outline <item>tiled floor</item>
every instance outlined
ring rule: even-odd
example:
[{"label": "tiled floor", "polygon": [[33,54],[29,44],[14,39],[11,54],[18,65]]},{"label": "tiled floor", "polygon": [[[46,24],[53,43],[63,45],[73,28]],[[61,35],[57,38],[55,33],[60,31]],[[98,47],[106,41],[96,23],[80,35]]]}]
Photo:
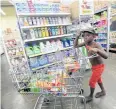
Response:
[{"label": "tiled floor", "polygon": [[[2,66],[1,73],[1,77],[2,75],[1,82],[1,89],[2,87],[1,94],[1,103],[2,109],[33,109],[35,102],[38,96],[39,95],[23,95],[19,94],[13,86],[10,79],[8,72],[8,67],[9,69],[6,59],[6,58],[3,54],[1,62],[2,62],[1,68]],[[94,97],[94,101],[88,104],[87,105],[87,109],[116,109],[116,55],[113,55],[112,58],[105,60],[106,67],[105,71],[103,75],[103,79],[105,87],[107,92],[107,96],[103,97],[105,98],[95,99]],[[85,95],[87,95],[89,92],[88,81],[90,74],[90,72],[85,73],[84,84]],[[100,90],[98,86],[97,85],[96,92]],[[83,108],[78,108],[81,109]]]}]

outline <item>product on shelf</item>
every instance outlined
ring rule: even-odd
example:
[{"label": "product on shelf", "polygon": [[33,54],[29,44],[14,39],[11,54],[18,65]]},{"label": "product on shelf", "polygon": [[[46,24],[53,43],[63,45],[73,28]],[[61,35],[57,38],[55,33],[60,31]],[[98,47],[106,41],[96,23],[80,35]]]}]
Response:
[{"label": "product on shelf", "polygon": [[60,35],[67,34],[67,30],[66,26],[58,26],[54,27],[48,27],[36,28],[27,30],[23,30],[23,34],[22,37],[24,40],[29,39],[42,38],[51,36],[55,36]]},{"label": "product on shelf", "polygon": [[37,57],[34,57],[29,59],[29,64],[31,68],[36,68],[40,66],[40,65],[38,61]]},{"label": "product on shelf", "polygon": [[69,8],[69,7],[61,5],[57,3],[49,3],[51,4],[45,3],[37,3],[33,1],[34,2],[30,1],[26,1],[28,2],[22,2],[24,3],[19,2],[15,4],[17,12],[18,13],[48,13],[52,12],[53,13],[68,12],[70,11]]},{"label": "product on shelf", "polygon": [[31,45],[25,44],[25,49],[28,56],[31,55],[35,54],[34,53],[33,48]]},{"label": "product on shelf", "polygon": [[47,25],[58,24],[62,24],[60,25],[65,24],[71,23],[70,22],[70,18],[68,17],[23,17],[25,18],[20,18],[19,23],[20,21],[20,26],[42,26]]},{"label": "product on shelf", "polygon": [[38,59],[39,65],[42,66],[48,64],[49,62],[47,55],[42,55],[44,56],[39,56]]}]

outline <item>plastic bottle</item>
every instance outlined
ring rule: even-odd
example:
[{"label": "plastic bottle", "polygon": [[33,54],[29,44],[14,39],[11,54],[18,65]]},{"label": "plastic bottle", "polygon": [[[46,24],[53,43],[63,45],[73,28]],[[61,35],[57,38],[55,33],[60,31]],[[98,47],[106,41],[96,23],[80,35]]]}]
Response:
[{"label": "plastic bottle", "polygon": [[31,58],[30,57],[29,62],[31,68],[35,68],[39,67],[39,63],[37,59],[37,57],[33,57],[35,58]]},{"label": "plastic bottle", "polygon": [[45,50],[45,46],[43,42],[40,42],[40,49],[42,53],[43,53],[47,52]]},{"label": "plastic bottle", "polygon": [[46,51],[47,53],[52,51],[52,47],[50,42],[48,41],[46,41]]},{"label": "plastic bottle", "polygon": [[31,17],[28,17],[28,22],[31,27],[33,25]]},{"label": "plastic bottle", "polygon": [[39,17],[36,17],[37,24],[38,26],[41,25]]},{"label": "plastic bottle", "polygon": [[38,59],[40,66],[42,66],[46,64],[48,64],[48,60],[47,55],[43,55],[43,56],[38,57]]},{"label": "plastic bottle", "polygon": [[24,26],[29,26],[29,24],[26,17],[24,19]]},{"label": "plastic bottle", "polygon": [[61,17],[58,17],[58,24],[62,24],[63,23]]},{"label": "plastic bottle", "polygon": [[52,28],[50,26],[48,29],[49,36],[52,36]]},{"label": "plastic bottle", "polygon": [[33,50],[35,54],[40,54],[41,53],[39,45],[38,45],[35,43],[33,43],[32,46],[33,46]]},{"label": "plastic bottle", "polygon": [[63,28],[63,34],[66,34],[66,29],[64,25]]},{"label": "plastic bottle", "polygon": [[58,49],[56,44],[54,40],[51,41],[52,51],[56,51]]},{"label": "plastic bottle", "polygon": [[45,37],[46,36],[45,29],[46,28],[41,28],[42,36],[43,37]]},{"label": "plastic bottle", "polygon": [[63,47],[63,46],[62,42],[58,39],[56,42],[56,45],[58,49],[62,49]]},{"label": "plastic bottle", "polygon": [[34,29],[30,29],[30,34],[32,38],[36,38],[35,37]]},{"label": "plastic bottle", "polygon": [[68,47],[69,45],[66,39],[67,38],[62,38],[63,46],[64,47]]},{"label": "plastic bottle", "polygon": [[37,29],[34,29],[35,37],[36,38],[38,38],[38,34]]},{"label": "plastic bottle", "polygon": [[32,17],[33,25],[37,25],[37,22],[35,18],[36,17]]},{"label": "plastic bottle", "polygon": [[25,44],[25,47],[27,55],[29,56],[34,54],[33,47],[32,46],[28,46],[28,44]]},{"label": "plastic bottle", "polygon": [[45,27],[45,36],[48,37],[49,35],[47,27]]},{"label": "plastic bottle", "polygon": [[60,33],[61,35],[64,34],[63,31],[63,29],[61,25],[60,27],[59,30],[60,28]]},{"label": "plastic bottle", "polygon": [[38,31],[38,36],[39,38],[42,37],[42,33],[40,28],[36,29],[38,30],[37,33]]},{"label": "plastic bottle", "polygon": [[24,19],[22,18],[20,18],[20,22],[19,20],[20,24],[20,26],[24,26]]}]

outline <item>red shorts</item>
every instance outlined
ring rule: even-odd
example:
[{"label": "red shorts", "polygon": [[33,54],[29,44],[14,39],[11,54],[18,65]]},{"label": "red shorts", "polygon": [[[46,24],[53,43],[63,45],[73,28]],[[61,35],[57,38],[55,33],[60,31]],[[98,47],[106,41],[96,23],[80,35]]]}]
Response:
[{"label": "red shorts", "polygon": [[90,87],[95,88],[96,83],[102,83],[102,81],[101,76],[104,70],[104,64],[99,64],[101,65],[92,66],[92,75],[89,82]]}]

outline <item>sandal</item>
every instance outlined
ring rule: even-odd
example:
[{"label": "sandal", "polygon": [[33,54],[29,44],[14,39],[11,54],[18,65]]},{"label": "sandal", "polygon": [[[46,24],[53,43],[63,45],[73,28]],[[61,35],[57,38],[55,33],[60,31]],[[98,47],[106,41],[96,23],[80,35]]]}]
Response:
[{"label": "sandal", "polygon": [[99,98],[106,95],[106,93],[104,92],[98,92],[97,94],[96,92],[95,98]]}]

